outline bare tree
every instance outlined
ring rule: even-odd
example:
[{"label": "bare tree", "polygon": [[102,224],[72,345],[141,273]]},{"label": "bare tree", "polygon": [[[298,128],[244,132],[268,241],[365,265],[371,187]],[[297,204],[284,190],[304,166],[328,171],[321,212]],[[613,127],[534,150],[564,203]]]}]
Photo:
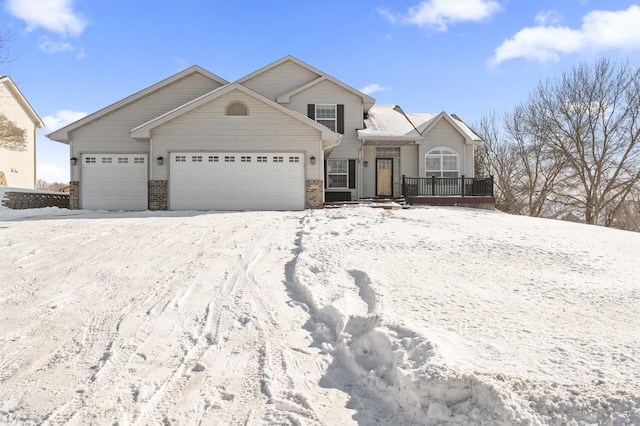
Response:
[{"label": "bare tree", "polygon": [[536,124],[538,119],[534,112],[521,105],[515,108],[512,113],[506,113],[504,117],[504,126],[512,144],[514,152],[517,157],[519,170],[518,177],[519,194],[523,197],[526,210],[525,214],[532,216],[557,217],[557,208],[556,191],[562,182],[562,174],[565,164],[563,156],[545,143],[544,135],[539,132]]},{"label": "bare tree", "polygon": [[629,196],[640,181],[640,68],[632,67],[629,62],[617,62],[603,59],[592,65],[582,64],[563,74],[561,78],[552,79],[538,85],[527,101],[516,108],[519,119],[531,128],[527,130],[544,142],[546,152],[563,157],[562,168],[557,174],[565,184],[551,189],[562,201],[584,213],[585,223],[611,226],[616,212],[625,204]]},{"label": "bare tree", "polygon": [[482,116],[479,122],[475,124],[474,128],[484,141],[484,145],[477,151],[476,160],[476,169],[478,174],[493,175],[494,179],[496,202],[496,208],[502,211],[513,214],[522,214],[523,204],[518,183],[520,171],[519,160],[513,145],[506,140],[502,132],[502,124],[494,111]]},{"label": "bare tree", "polygon": [[[8,44],[11,39],[10,34],[6,32],[0,27],[0,64],[2,64],[10,62],[10,57],[9,53]],[[3,1],[0,1],[0,9],[4,8],[3,7]]]},{"label": "bare tree", "polygon": [[68,187],[68,184],[60,182],[54,182],[50,183],[43,179],[37,179],[36,184],[36,189],[52,191],[56,191],[58,192]]},{"label": "bare tree", "polygon": [[27,147],[27,133],[26,129],[19,128],[16,123],[8,119],[4,114],[0,113],[0,147],[10,150],[17,151],[25,151]]}]

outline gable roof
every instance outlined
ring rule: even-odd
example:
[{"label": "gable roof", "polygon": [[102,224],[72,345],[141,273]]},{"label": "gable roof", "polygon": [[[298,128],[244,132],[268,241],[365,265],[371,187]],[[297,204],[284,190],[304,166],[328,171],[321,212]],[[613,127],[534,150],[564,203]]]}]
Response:
[{"label": "gable roof", "polygon": [[420,133],[424,136],[428,133],[442,120],[446,121],[463,136],[466,144],[483,143],[483,140],[474,132],[460,119],[454,114],[449,114],[443,111],[437,115],[431,114],[408,113],[407,117],[413,124]]},{"label": "gable roof", "polygon": [[319,76],[318,78],[303,86],[298,88],[291,92],[278,97],[277,102],[282,103],[289,103],[290,97],[324,81],[329,81],[339,86],[361,98],[365,107],[365,111],[368,111],[371,106],[375,103],[375,99],[344,83],[290,55],[288,55],[236,81],[238,83],[243,84],[249,80],[274,68],[287,62],[291,62]]},{"label": "gable roof", "polygon": [[9,76],[0,76],[0,83],[6,86],[7,88],[34,123],[36,127],[41,128],[45,126],[43,122],[35,111],[12,80]]},{"label": "gable roof", "polygon": [[51,133],[46,136],[50,139],[62,142],[68,142],[70,132],[134,102],[180,80],[194,74],[200,74],[222,85],[228,84],[229,82],[214,74],[196,65],[194,65],[176,74],[146,88],[85,117]]},{"label": "gable roof", "polygon": [[297,112],[280,105],[252,90],[238,83],[231,83],[214,90],[145,123],[131,130],[130,134],[133,139],[144,140],[149,139],[151,130],[158,127],[222,96],[234,90],[238,90],[251,97],[274,108],[283,113],[321,132],[323,141],[340,141],[341,135],[332,131],[327,127]]}]

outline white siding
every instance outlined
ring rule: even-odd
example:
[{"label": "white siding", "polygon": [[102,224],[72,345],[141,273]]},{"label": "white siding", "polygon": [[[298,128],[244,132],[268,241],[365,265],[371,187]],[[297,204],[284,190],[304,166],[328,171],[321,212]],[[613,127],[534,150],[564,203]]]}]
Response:
[{"label": "white siding", "polygon": [[28,113],[22,107],[20,103],[16,100],[11,92],[4,84],[0,83],[0,112],[6,116],[9,120],[15,122],[18,127],[26,130],[26,151],[18,151],[10,150],[0,147],[0,171],[3,171],[9,187],[14,187],[34,189],[35,185],[35,125]]},{"label": "white siding", "polygon": [[320,77],[321,76],[291,61],[287,61],[242,83],[245,86],[274,101],[277,97],[288,93]]},{"label": "white siding", "polygon": [[449,123],[443,118],[429,131],[419,149],[419,177],[425,177],[425,155],[432,149],[436,147],[447,147],[457,152],[459,157],[461,169],[459,173],[471,177],[473,176],[473,153],[471,145],[466,145],[463,136]]},{"label": "white siding", "polygon": [[[162,156],[168,158],[170,152],[186,151],[249,152],[299,152],[304,154],[305,158],[316,157],[316,164],[312,165],[306,162],[306,179],[322,179],[321,132],[270,106],[265,104],[242,92],[236,90],[216,99],[157,128],[152,131],[152,159]],[[225,116],[225,108],[231,101],[240,101],[248,106],[249,116]],[[160,180],[167,179],[167,164],[160,166],[152,160],[152,179]]]},{"label": "white siding", "polygon": [[363,111],[362,98],[329,81],[323,81],[292,97],[288,107],[306,116],[307,114],[307,105],[324,103],[331,104],[344,104],[344,128],[345,132],[340,143],[331,154],[329,158],[342,158],[357,159],[361,144],[357,135],[357,129],[363,129]]},{"label": "white siding", "polygon": [[[98,153],[110,152],[129,153],[149,152],[149,144],[145,142],[137,142],[131,138],[129,132],[136,127],[219,87],[220,84],[200,74],[192,74],[180,80],[73,131],[71,138],[71,156],[80,158],[81,153],[91,152]],[[79,167],[72,167],[72,180],[78,180]]]}]

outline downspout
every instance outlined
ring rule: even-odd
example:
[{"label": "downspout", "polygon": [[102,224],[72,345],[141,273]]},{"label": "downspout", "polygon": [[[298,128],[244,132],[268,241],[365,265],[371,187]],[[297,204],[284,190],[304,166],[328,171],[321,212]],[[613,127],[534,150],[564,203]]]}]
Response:
[{"label": "downspout", "polygon": [[34,184],[33,188],[37,190],[37,136],[37,132],[38,126],[34,125],[33,145],[34,149],[34,165],[33,182]]},{"label": "downspout", "polygon": [[366,140],[362,140],[359,152],[359,177],[358,181],[359,183],[357,191],[358,199],[362,199],[363,197],[363,191],[364,183],[363,178],[364,174],[363,165],[364,156],[363,152],[364,144]]}]

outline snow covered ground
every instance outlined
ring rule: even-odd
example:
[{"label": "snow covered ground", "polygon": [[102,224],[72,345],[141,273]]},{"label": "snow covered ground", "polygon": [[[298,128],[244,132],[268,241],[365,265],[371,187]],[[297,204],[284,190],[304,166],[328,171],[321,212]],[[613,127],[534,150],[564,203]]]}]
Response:
[{"label": "snow covered ground", "polygon": [[295,212],[94,212],[51,209],[13,211],[0,207],[0,424],[216,424],[389,425],[438,424],[529,425],[640,424],[640,234],[577,224],[458,208],[418,208],[395,211],[361,207]]}]

